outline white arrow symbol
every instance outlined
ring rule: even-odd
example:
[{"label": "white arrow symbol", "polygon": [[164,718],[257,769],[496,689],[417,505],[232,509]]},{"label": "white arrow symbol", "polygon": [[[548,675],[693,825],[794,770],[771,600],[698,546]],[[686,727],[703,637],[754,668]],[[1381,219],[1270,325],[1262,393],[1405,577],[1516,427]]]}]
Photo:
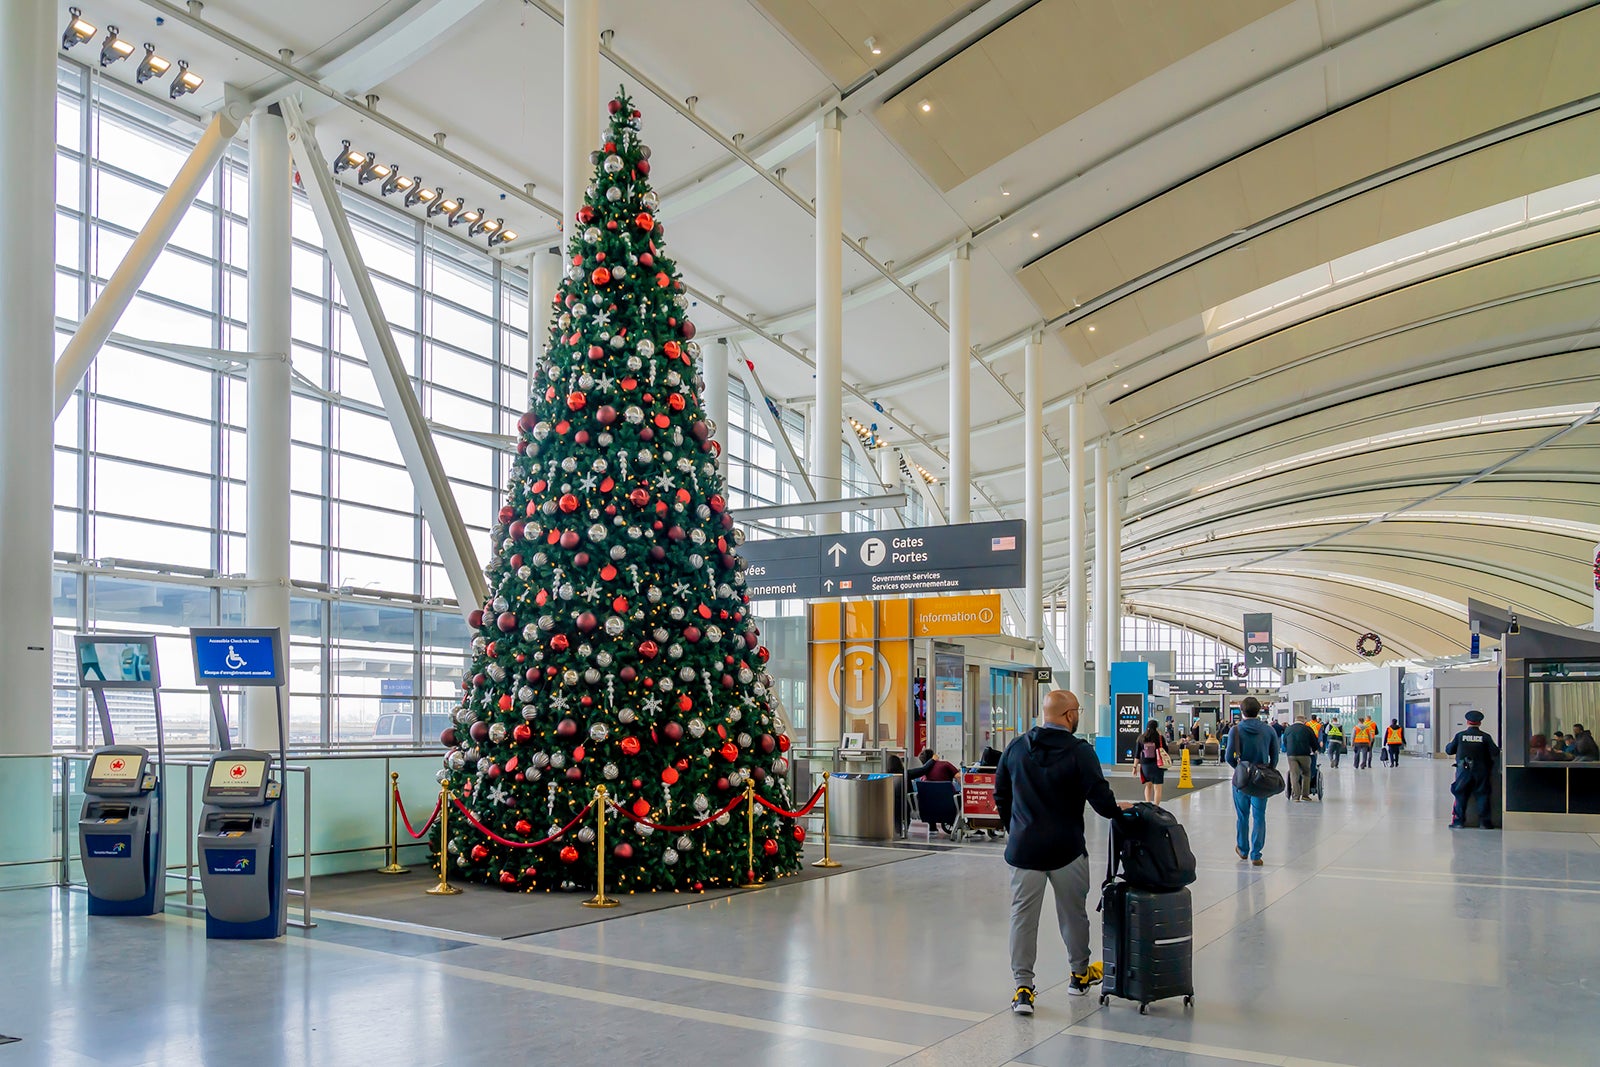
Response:
[{"label": "white arrow symbol", "polygon": [[832,591],[834,587],[834,581],[831,579],[827,579],[824,584],[826,591]]},{"label": "white arrow symbol", "polygon": [[836,542],[826,552],[832,557],[834,565],[837,569],[841,564],[841,558],[847,553],[847,549],[841,544]]}]

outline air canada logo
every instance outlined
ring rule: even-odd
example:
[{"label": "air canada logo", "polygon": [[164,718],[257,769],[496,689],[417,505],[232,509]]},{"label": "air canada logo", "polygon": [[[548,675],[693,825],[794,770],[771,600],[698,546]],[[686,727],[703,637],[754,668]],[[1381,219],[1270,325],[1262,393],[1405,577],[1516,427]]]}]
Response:
[{"label": "air canada logo", "polygon": [[125,761],[121,758],[114,758],[109,765],[112,771],[122,771],[126,765]]},{"label": "air canada logo", "polygon": [[246,768],[241,764],[236,764],[230,768],[229,775],[232,780],[237,781],[242,781],[248,773]]}]

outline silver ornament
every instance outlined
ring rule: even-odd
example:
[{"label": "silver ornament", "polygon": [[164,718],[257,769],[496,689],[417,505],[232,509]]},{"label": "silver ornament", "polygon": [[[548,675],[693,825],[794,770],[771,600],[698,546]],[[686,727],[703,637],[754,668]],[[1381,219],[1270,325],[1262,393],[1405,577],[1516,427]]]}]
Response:
[{"label": "silver ornament", "polygon": [[504,742],[507,734],[507,729],[503,722],[494,722],[489,729],[489,737],[491,741],[496,744],[500,744]]},{"label": "silver ornament", "polygon": [[620,616],[613,615],[606,619],[604,625],[604,629],[607,634],[614,637],[621,636],[626,628],[626,621]]},{"label": "silver ornament", "polygon": [[602,166],[606,174],[615,174],[620,172],[625,166],[624,162],[620,156],[614,153],[606,156]]},{"label": "silver ornament", "polygon": [[601,679],[601,673],[597,668],[591,667],[584,672],[584,681],[589,685],[597,685]]},{"label": "silver ornament", "polygon": [[737,737],[737,742],[740,748],[750,748],[752,741],[751,736],[747,733],[741,732]]},{"label": "silver ornament", "polygon": [[665,865],[672,866],[678,862],[679,854],[676,850],[667,847],[662,854],[662,860]]},{"label": "silver ornament", "polygon": [[589,735],[592,740],[596,742],[604,742],[609,735],[609,728],[603,723],[594,723],[589,730]]},{"label": "silver ornament", "polygon": [[611,186],[606,190],[605,197],[607,201],[615,203],[621,199],[622,193],[620,188],[616,186]]},{"label": "silver ornament", "polygon": [[617,712],[618,721],[624,724],[631,724],[636,721],[637,717],[636,713],[632,708],[624,707]]},{"label": "silver ornament", "polygon": [[679,837],[675,843],[678,850],[681,853],[692,851],[694,844],[693,839],[685,835]]},{"label": "silver ornament", "polygon": [[580,828],[576,835],[579,842],[585,844],[590,844],[596,839],[596,831],[591,826],[585,826]]},{"label": "silver ornament", "polygon": [[691,737],[697,739],[703,736],[706,731],[705,723],[697,717],[690,720],[686,725],[689,733]]}]

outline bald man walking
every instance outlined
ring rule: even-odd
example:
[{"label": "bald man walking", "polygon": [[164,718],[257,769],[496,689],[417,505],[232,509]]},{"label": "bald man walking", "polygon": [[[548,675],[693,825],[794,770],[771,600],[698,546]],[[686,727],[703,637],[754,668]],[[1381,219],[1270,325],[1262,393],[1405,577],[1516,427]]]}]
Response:
[{"label": "bald man walking", "polygon": [[1079,702],[1072,693],[1058,689],[1047,694],[1041,707],[1040,725],[1010,744],[1001,758],[996,775],[995,792],[999,815],[1009,834],[1005,857],[1012,870],[1010,953],[1015,985],[1012,1010],[1021,1016],[1034,1014],[1038,926],[1047,882],[1053,890],[1058,924],[1072,966],[1068,994],[1081,997],[1101,978],[1090,962],[1090,930],[1087,909],[1090,876],[1085,837],[1084,810],[1086,803],[1106,819],[1133,805],[1117,803],[1092,747],[1074,734],[1079,721]]}]

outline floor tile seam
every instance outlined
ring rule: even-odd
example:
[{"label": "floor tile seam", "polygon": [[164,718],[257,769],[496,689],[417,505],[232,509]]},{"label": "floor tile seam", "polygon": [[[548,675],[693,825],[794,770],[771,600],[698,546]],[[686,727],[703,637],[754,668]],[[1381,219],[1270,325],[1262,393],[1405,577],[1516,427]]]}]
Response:
[{"label": "floor tile seam", "polygon": [[1563,893],[1579,895],[1600,895],[1600,888],[1585,888],[1554,886],[1509,885],[1497,883],[1456,883],[1411,878],[1333,873],[1328,873],[1321,876],[1338,880],[1359,881],[1393,884],[1428,886],[1444,889],[1494,889],[1510,892],[1530,892]]},{"label": "floor tile seam", "polygon": [[286,942],[284,946],[319,952],[327,952],[382,961],[407,963],[451,977],[562,998],[754,1031],[897,1056],[902,1056],[920,1047],[905,1042],[723,1012],[712,1009],[698,1008],[605,990],[585,989],[414,957],[396,957],[379,950],[305,938]]},{"label": "floor tile seam", "polygon": [[[880,1008],[901,1013],[973,1021],[990,1018],[988,1014],[947,1006],[915,1002],[813,986],[797,985],[653,962],[532,944],[518,939],[499,939],[461,932],[323,911],[322,915],[343,923],[488,949],[498,949],[596,966],[662,974],[673,977],[762,990],[793,996]],[[427,953],[421,957],[399,956],[395,958],[436,958],[440,953]]]},{"label": "floor tile seam", "polygon": [[1568,878],[1495,874],[1477,874],[1469,872],[1449,872],[1387,868],[1334,867],[1331,873],[1371,874],[1446,879],[1452,880],[1460,878],[1493,879],[1509,882],[1529,882],[1574,884],[1588,886],[1600,886],[1600,878]]},{"label": "floor tile seam", "polygon": [[1075,1024],[1062,1032],[1065,1036],[1076,1037],[1197,1056],[1277,1067],[1356,1067],[1349,1064],[1226,1046],[1222,1046],[1102,1029],[1081,1029]]}]

